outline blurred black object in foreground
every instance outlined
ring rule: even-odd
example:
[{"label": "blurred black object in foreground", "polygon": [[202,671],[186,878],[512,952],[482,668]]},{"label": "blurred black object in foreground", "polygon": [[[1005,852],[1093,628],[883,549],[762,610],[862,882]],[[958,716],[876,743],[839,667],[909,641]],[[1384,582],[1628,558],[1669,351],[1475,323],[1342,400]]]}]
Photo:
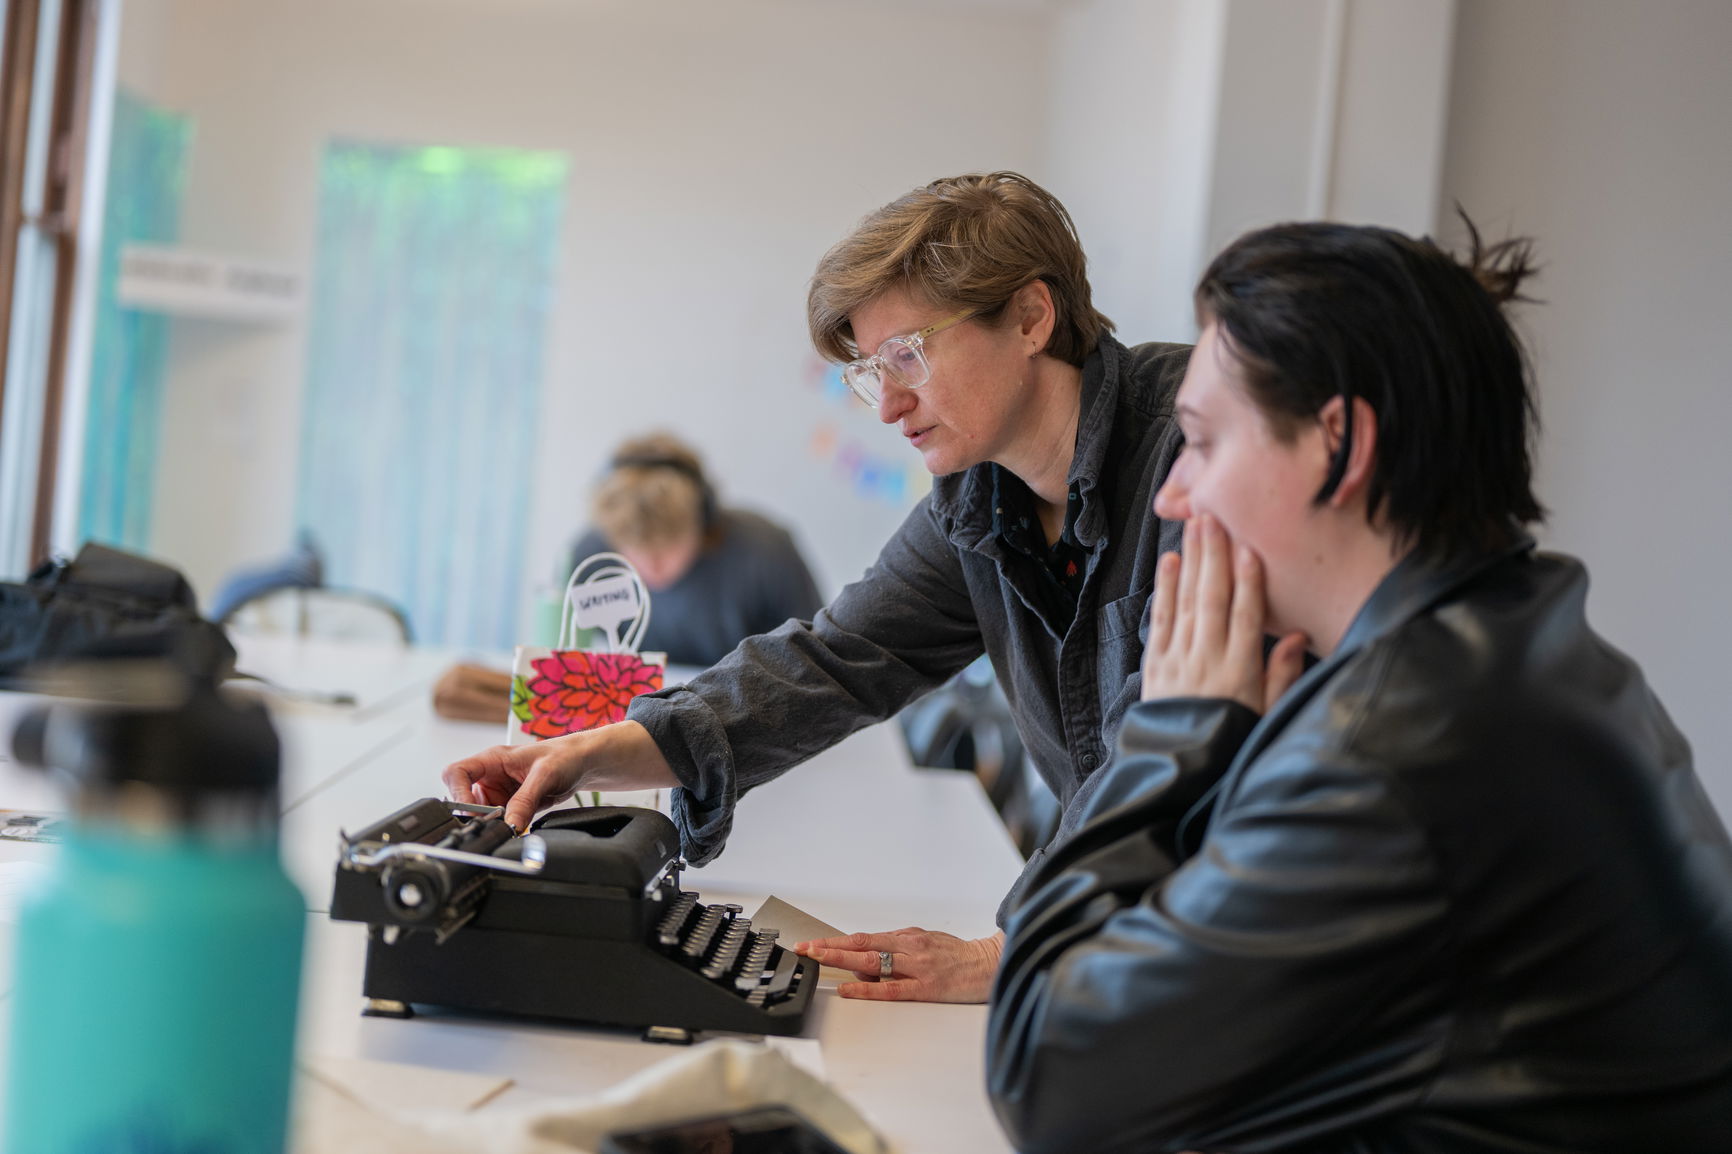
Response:
[{"label": "blurred black object in foreground", "polygon": [[178,570],[153,560],[88,542],[71,561],[56,559],[44,562],[22,583],[0,583],[0,685],[12,684],[25,667],[56,662],[117,657],[166,659],[188,675],[217,681],[232,673],[236,652],[222,629],[199,615],[193,590]]}]

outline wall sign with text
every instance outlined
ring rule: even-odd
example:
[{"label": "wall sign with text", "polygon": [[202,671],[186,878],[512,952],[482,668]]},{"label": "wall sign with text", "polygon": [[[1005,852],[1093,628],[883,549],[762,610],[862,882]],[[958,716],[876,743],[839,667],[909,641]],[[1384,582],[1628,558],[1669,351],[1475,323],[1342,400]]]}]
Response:
[{"label": "wall sign with text", "polygon": [[303,274],[283,266],[159,245],[127,244],[121,250],[116,299],[122,306],[176,315],[247,321],[284,320],[301,312],[305,290]]}]

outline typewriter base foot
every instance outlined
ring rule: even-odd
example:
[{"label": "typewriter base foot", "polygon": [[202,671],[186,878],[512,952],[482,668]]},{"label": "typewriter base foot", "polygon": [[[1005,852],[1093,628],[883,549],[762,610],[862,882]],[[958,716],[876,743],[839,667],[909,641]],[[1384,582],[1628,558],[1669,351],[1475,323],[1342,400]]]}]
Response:
[{"label": "typewriter base foot", "polygon": [[650,1026],[644,1032],[641,1039],[646,1042],[679,1045],[691,1045],[695,1039],[694,1031],[685,1028],[662,1026]]},{"label": "typewriter base foot", "polygon": [[414,1011],[407,1003],[392,999],[367,998],[362,1011],[362,1016],[407,1019],[414,1017]]}]

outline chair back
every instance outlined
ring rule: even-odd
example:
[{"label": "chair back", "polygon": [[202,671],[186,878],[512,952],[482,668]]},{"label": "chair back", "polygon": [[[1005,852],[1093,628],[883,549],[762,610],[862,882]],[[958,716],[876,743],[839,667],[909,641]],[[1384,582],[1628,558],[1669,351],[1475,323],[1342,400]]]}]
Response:
[{"label": "chair back", "polygon": [[269,590],[239,603],[224,616],[221,623],[233,632],[360,642],[410,644],[414,637],[405,613],[385,597],[367,591],[324,587],[286,587]]}]

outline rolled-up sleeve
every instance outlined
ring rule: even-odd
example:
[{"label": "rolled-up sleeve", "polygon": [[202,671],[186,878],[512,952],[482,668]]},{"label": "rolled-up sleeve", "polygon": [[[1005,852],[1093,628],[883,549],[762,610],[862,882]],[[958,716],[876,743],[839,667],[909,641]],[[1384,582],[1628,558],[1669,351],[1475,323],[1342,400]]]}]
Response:
[{"label": "rolled-up sleeve", "polygon": [[1286,1149],[1308,1134],[1308,1119],[1335,1118],[1389,1097],[1416,1094],[1437,1055],[1425,1051],[1437,1032],[1402,1030],[1381,1053],[1372,1042],[1360,1062],[1341,1061],[1331,1044],[1358,1031],[1368,1016],[1442,1017],[1415,973],[1440,962],[1446,906],[1432,849],[1387,778],[1338,749],[1298,739],[1264,749],[1218,802],[1194,856],[1183,853],[1185,817],[1174,825],[1174,791],[1208,800],[1217,780],[1245,735],[1231,723],[1232,704],[1183,702],[1134,706],[1121,737],[1119,756],[1094,792],[1087,822],[1055,850],[1011,920],[990,1014],[987,1075],[995,1109],[1019,1151]]},{"label": "rolled-up sleeve", "polygon": [[701,865],[720,853],[731,826],[733,806],[746,791],[775,777],[869,724],[884,720],[918,696],[943,683],[982,652],[981,632],[958,558],[927,501],[918,504],[869,570],[808,622],[791,620],[769,633],[748,638],[720,663],[685,685],[634,699],[626,716],[646,726],[683,788],[675,791],[673,809],[688,860]]}]

